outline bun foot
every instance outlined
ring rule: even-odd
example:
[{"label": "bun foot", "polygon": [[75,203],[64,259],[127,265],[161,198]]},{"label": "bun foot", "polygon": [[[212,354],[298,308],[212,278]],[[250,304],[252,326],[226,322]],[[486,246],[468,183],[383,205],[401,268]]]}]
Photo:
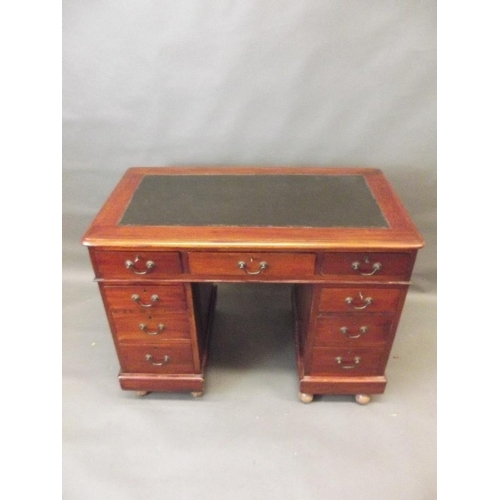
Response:
[{"label": "bun foot", "polygon": [[203,394],[202,390],[201,392],[191,392],[191,395],[196,398],[199,397],[201,397]]},{"label": "bun foot", "polygon": [[357,403],[361,405],[365,405],[369,403],[371,399],[372,398],[368,395],[364,394],[358,394],[356,395],[355,396],[355,400]]},{"label": "bun foot", "polygon": [[149,391],[136,391],[136,396],[141,397],[145,396],[151,392]]},{"label": "bun foot", "polygon": [[314,396],[313,394],[305,393],[299,393],[299,398],[302,402],[307,404],[312,402],[314,398]]}]

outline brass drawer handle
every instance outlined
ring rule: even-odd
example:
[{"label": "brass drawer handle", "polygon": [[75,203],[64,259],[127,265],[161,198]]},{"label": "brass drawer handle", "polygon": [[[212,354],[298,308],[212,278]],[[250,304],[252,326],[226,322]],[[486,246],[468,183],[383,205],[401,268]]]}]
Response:
[{"label": "brass drawer handle", "polygon": [[359,332],[357,335],[353,335],[349,333],[349,329],[345,326],[340,328],[340,332],[346,337],[351,339],[355,339],[359,338],[364,334],[368,332],[368,327],[364,326],[359,327]]},{"label": "brass drawer handle", "polygon": [[268,263],[265,261],[261,261],[259,264],[259,270],[257,271],[249,271],[247,268],[247,263],[244,261],[239,261],[238,264],[238,268],[244,270],[246,274],[251,275],[258,275],[268,267]]},{"label": "brass drawer handle", "polygon": [[151,295],[151,303],[147,304],[141,302],[140,297],[138,294],[132,294],[131,299],[142,307],[147,308],[149,308],[153,306],[155,302],[159,301],[160,297],[156,294]]},{"label": "brass drawer handle", "polygon": [[150,331],[145,323],[140,323],[139,326],[140,330],[150,335],[157,335],[162,332],[165,328],[165,325],[161,323],[157,325],[159,326],[158,327],[157,331]]},{"label": "brass drawer handle", "polygon": [[136,256],[134,260],[135,261],[129,260],[125,260],[125,265],[126,269],[130,269],[133,272],[138,275],[143,275],[147,274],[155,268],[155,262],[151,260],[146,261],[146,269],[143,271],[138,271],[135,267],[136,264],[141,260],[139,256]]},{"label": "brass drawer handle", "polygon": [[360,268],[361,266],[360,262],[356,262],[358,261],[352,263],[352,269],[359,272],[357,273],[362,276],[371,276],[378,272],[382,267],[382,264],[379,262],[374,263],[372,267],[372,271],[370,272],[361,272]]},{"label": "brass drawer handle", "polygon": [[162,366],[167,364],[170,360],[170,356],[166,355],[165,357],[164,355],[163,361],[159,362],[154,362],[153,360],[153,356],[149,354],[146,354],[145,358],[148,363],[155,366]]},{"label": "brass drawer handle", "polygon": [[357,367],[359,365],[360,361],[360,357],[356,356],[354,359],[354,364],[345,364],[341,356],[335,358],[337,364],[340,364],[342,369],[353,369]]},{"label": "brass drawer handle", "polygon": [[364,303],[364,305],[358,306],[354,305],[354,299],[351,297],[346,297],[345,301],[352,309],[361,310],[366,308],[371,304],[373,303],[373,298],[369,297],[364,298],[361,292],[359,292],[359,297]]}]

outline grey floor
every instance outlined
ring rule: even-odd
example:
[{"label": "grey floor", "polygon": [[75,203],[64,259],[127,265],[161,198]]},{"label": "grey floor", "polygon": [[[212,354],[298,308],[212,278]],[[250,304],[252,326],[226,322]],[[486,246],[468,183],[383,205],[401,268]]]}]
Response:
[{"label": "grey floor", "polygon": [[85,254],[75,246],[67,252],[64,278],[63,333],[63,498],[73,499],[136,500],[158,498],[187,499],[313,499],[420,500],[436,498],[436,369],[435,294],[423,291],[427,288],[425,281],[417,282],[409,294],[386,374],[389,381],[385,394],[374,397],[368,406],[359,406],[348,396],[324,396],[307,405],[299,403],[290,306],[290,287],[286,285],[220,285],[205,395],[197,400],[186,394],[153,394],[141,399],[120,389],[117,380],[118,365],[97,287]]}]

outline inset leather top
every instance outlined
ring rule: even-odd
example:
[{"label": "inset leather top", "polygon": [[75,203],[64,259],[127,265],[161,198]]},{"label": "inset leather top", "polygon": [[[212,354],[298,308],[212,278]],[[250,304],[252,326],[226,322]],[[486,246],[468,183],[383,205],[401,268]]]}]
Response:
[{"label": "inset leather top", "polygon": [[187,167],[134,167],[127,171],[97,215],[83,238],[83,243],[89,246],[116,249],[170,249],[174,251],[212,249],[219,251],[245,250],[280,251],[356,251],[404,251],[421,248],[424,242],[398,197],[381,171],[367,168],[292,167]]},{"label": "inset leather top", "polygon": [[362,175],[331,176],[317,175],[226,175],[211,176],[201,175],[145,175],[135,192],[121,220],[119,225],[150,226],[224,226],[257,227],[314,227],[387,228],[388,224]]}]

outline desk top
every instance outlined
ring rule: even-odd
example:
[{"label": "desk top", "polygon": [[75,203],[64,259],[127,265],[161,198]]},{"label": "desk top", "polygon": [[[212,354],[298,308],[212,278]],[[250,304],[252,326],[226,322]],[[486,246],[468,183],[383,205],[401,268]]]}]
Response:
[{"label": "desk top", "polygon": [[424,243],[400,201],[381,171],[374,169],[297,168],[199,167],[169,168],[132,168],[127,171],[95,219],[82,240],[88,246],[125,248],[194,248],[229,249],[234,248],[299,249],[394,248],[420,248]]}]

